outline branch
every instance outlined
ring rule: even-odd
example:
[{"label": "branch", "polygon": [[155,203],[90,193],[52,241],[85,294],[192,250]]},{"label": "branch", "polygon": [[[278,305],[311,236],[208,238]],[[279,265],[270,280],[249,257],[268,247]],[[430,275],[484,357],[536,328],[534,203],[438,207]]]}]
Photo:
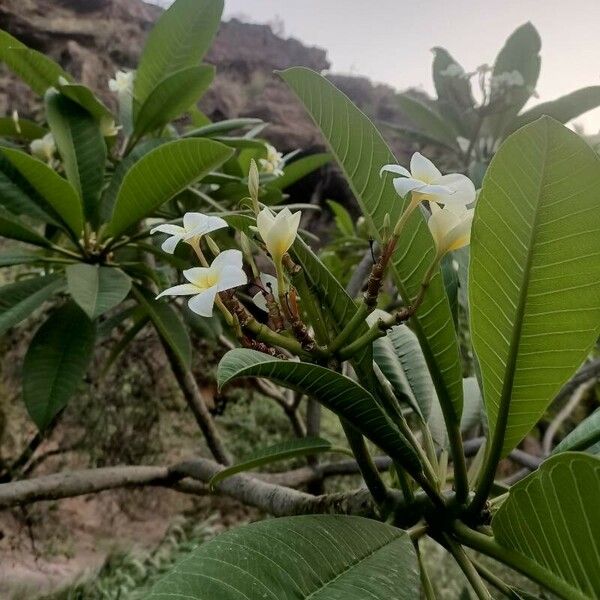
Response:
[{"label": "branch", "polygon": [[[123,466],[81,470],[59,473],[0,485],[0,509],[46,500],[54,500],[88,494],[118,488],[153,486],[166,487],[182,492],[202,495],[210,493],[205,484],[224,467],[209,459],[199,459],[172,466]],[[245,474],[234,475],[217,485],[217,492],[277,516],[318,513],[358,514],[365,516],[375,516],[377,511],[369,492],[363,488],[349,492],[315,496],[283,486],[282,482],[302,485],[319,476],[313,469],[308,467],[288,473],[263,475],[255,477]],[[320,466],[323,476],[358,472],[358,465],[352,461],[342,461],[338,467],[335,463]]]}]

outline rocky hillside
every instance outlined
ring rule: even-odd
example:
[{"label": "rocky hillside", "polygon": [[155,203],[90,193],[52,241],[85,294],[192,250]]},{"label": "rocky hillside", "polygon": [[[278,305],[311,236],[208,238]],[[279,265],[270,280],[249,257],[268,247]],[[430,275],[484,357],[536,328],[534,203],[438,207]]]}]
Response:
[{"label": "rocky hillside", "polygon": [[[118,67],[135,67],[147,33],[162,10],[139,0],[0,0],[0,26],[30,46],[51,56],[76,78],[92,88],[109,103],[113,101],[106,84]],[[316,130],[286,87],[273,74],[273,70],[301,64],[321,72],[329,68],[326,51],[320,48],[306,46],[296,39],[284,39],[274,34],[269,26],[243,23],[235,19],[224,23],[206,60],[217,66],[217,77],[211,89],[202,102],[201,108],[214,120],[242,116],[256,116],[270,122],[266,136],[283,151],[299,147],[310,150],[320,147],[322,143]],[[392,89],[386,86],[372,84],[366,78],[331,75],[332,79],[362,108],[377,119],[398,122],[402,119],[394,105]],[[39,109],[39,100],[23,85],[0,66],[0,114],[9,114],[16,108],[24,116],[34,116]],[[392,138],[395,149],[402,155],[403,148]]]}]

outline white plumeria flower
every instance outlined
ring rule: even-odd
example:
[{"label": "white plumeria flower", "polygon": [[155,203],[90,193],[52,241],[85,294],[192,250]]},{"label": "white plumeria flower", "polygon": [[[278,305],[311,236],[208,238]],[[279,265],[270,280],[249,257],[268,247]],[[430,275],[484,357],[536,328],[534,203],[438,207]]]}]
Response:
[{"label": "white plumeria flower", "polygon": [[153,228],[150,233],[153,234],[159,232],[170,235],[162,244],[162,250],[168,253],[173,254],[178,243],[183,241],[191,244],[196,240],[202,236],[222,228],[228,227],[227,222],[222,218],[215,216],[210,216],[200,213],[187,212],[183,217],[183,226],[171,224],[163,224]]},{"label": "white plumeria flower", "polygon": [[50,164],[51,164],[53,158],[56,151],[56,145],[54,137],[51,132],[41,138],[33,140],[30,144],[30,150],[32,155]]},{"label": "white plumeria flower", "polygon": [[167,295],[171,296],[188,295],[194,296],[188,301],[189,309],[201,316],[212,317],[214,303],[217,293],[243,285],[247,283],[247,277],[242,267],[242,253],[238,250],[226,250],[218,255],[209,267],[197,267],[185,270],[182,273],[189,283],[182,284],[169,288],[158,295],[156,299]]},{"label": "white plumeria flower", "polygon": [[269,144],[266,145],[267,153],[267,159],[259,158],[259,164],[263,173],[270,174],[277,176],[281,176],[283,172],[282,168],[284,164],[283,161],[283,157],[282,153],[278,152],[275,147]]},{"label": "white plumeria flower", "polygon": [[[262,284],[265,289],[269,289],[276,298],[278,295],[278,285],[276,277],[265,273],[260,273],[260,280]],[[259,291],[253,296],[252,301],[257,307],[265,312],[269,312],[266,301],[263,291]]]},{"label": "white plumeria flower", "polygon": [[412,191],[412,203],[423,201],[443,204],[450,210],[462,211],[465,206],[474,202],[476,195],[475,187],[469,178],[464,175],[456,173],[443,175],[431,161],[416,151],[411,158],[409,170],[399,165],[385,165],[379,173],[389,172],[399,175],[393,182],[394,187],[399,196],[404,197]]},{"label": "white plumeria flower", "polygon": [[280,264],[284,254],[288,251],[296,238],[297,232],[301,217],[301,210],[293,214],[287,207],[280,211],[275,216],[269,208],[265,207],[257,216],[257,228],[273,260],[276,264]]},{"label": "white plumeria flower", "polygon": [[440,207],[433,202],[430,206],[432,212],[427,222],[435,243],[438,255],[441,256],[449,252],[463,247],[469,244],[474,211],[473,209],[465,209],[460,213]]},{"label": "white plumeria flower", "polygon": [[115,77],[109,80],[108,85],[110,91],[120,94],[132,93],[133,88],[133,83],[135,75],[135,71],[126,71],[120,70],[115,73]]}]

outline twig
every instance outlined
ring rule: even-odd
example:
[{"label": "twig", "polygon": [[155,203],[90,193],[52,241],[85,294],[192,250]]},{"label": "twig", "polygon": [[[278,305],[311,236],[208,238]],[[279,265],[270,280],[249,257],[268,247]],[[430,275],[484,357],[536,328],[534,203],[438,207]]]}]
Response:
[{"label": "twig", "polygon": [[542,444],[543,455],[547,456],[551,453],[554,439],[557,433],[565,421],[569,417],[585,396],[588,390],[595,385],[597,379],[593,378],[577,386],[566,405],[559,411],[548,427],[545,433]]}]

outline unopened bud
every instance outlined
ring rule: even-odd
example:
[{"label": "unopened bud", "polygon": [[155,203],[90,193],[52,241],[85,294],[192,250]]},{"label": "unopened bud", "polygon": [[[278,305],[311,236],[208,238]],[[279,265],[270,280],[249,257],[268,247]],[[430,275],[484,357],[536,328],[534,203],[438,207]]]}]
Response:
[{"label": "unopened bud", "polygon": [[255,160],[251,158],[248,179],[248,188],[251,199],[252,199],[254,213],[258,215],[259,209],[258,201],[259,187],[260,186],[259,179],[259,174],[257,166]]},{"label": "unopened bud", "polygon": [[13,119],[15,129],[17,133],[21,134],[21,129],[19,120],[19,116],[17,110],[13,110],[12,117],[12,121]]},{"label": "unopened bud", "polygon": [[216,256],[220,253],[220,249],[216,242],[208,235],[204,235],[205,239],[208,246],[212,253]]}]

